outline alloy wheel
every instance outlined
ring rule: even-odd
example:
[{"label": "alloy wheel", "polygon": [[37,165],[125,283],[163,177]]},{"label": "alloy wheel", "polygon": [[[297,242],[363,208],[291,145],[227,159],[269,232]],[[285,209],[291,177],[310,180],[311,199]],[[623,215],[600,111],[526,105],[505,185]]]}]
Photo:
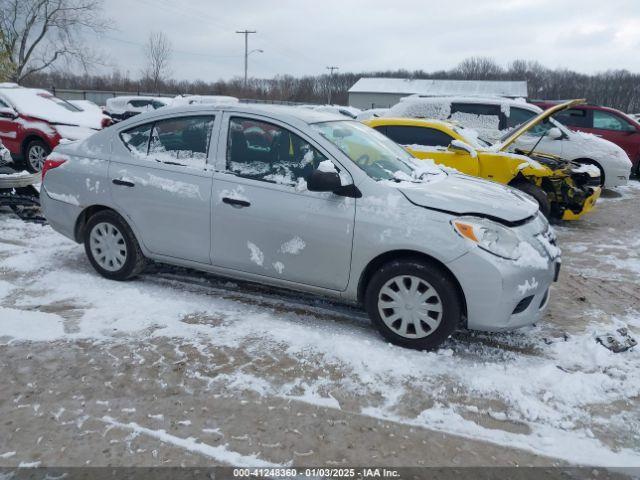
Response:
[{"label": "alloy wheel", "polygon": [[28,152],[28,161],[30,165],[34,171],[41,171],[45,160],[48,154],[44,147],[40,145],[33,145]]}]

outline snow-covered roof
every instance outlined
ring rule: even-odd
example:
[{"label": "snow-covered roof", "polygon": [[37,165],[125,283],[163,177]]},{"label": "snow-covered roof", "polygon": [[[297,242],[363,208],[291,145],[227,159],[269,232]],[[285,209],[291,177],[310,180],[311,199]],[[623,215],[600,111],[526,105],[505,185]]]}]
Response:
[{"label": "snow-covered roof", "polygon": [[527,97],[527,81],[492,81],[456,80],[410,79],[373,77],[375,78],[361,78],[349,89],[349,93],[372,93],[417,94],[438,96],[439,95],[497,95],[511,97]]}]

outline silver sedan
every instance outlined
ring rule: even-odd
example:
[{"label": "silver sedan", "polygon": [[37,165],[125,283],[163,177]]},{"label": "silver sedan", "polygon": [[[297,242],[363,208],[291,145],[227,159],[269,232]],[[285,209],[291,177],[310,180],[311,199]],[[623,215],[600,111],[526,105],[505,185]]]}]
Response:
[{"label": "silver sedan", "polygon": [[98,273],[112,280],[128,280],[143,271],[147,259],[195,268],[228,277],[312,293],[363,306],[383,336],[395,344],[418,349],[435,349],[458,327],[495,331],[528,325],[540,319],[549,301],[549,288],[557,273],[560,259],[553,232],[531,199],[508,187],[442,170],[429,161],[418,161],[386,137],[361,124],[332,114],[300,108],[235,104],[227,106],[204,105],[168,108],[140,115],[99,132],[85,140],[58,146],[44,164],[41,202],[51,227],[85,246],[87,257]]}]

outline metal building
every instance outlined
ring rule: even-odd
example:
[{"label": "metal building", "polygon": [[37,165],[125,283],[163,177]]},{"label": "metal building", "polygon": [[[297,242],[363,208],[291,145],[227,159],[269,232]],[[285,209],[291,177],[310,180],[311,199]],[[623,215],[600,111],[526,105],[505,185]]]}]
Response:
[{"label": "metal building", "polygon": [[512,98],[527,97],[527,81],[495,81],[453,80],[411,79],[376,77],[374,78],[360,78],[349,90],[349,105],[360,109],[379,108],[387,108],[396,104],[403,97],[414,94],[437,96],[465,95],[472,96],[500,96]]}]

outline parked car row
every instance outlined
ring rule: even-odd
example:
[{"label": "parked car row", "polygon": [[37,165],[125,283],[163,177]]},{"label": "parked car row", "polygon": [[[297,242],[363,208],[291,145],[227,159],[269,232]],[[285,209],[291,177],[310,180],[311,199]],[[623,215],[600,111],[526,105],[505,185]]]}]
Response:
[{"label": "parked car row", "polygon": [[[514,100],[497,97],[424,97],[417,94],[405,98],[386,112],[383,116],[394,117],[427,118],[451,121],[463,126],[476,130],[481,138],[491,143],[500,142],[517,127],[531,120],[542,112],[542,108],[521,100]],[[563,103],[563,108],[554,108],[554,115],[548,115],[522,135],[518,137],[513,148],[526,153],[532,150],[541,154],[550,155],[581,164],[595,165],[600,170],[603,187],[610,188],[626,184],[631,170],[631,163],[625,151],[616,144],[594,135],[586,135],[573,132],[556,119],[567,111],[582,107],[579,102]]]},{"label": "parked car row", "polygon": [[180,95],[174,98],[168,97],[121,96],[107,99],[106,104],[103,110],[105,114],[110,116],[115,123],[139,114],[145,112],[159,109],[168,106],[190,105],[197,104],[210,104],[208,105],[236,103],[240,102],[236,97],[217,95]]}]

